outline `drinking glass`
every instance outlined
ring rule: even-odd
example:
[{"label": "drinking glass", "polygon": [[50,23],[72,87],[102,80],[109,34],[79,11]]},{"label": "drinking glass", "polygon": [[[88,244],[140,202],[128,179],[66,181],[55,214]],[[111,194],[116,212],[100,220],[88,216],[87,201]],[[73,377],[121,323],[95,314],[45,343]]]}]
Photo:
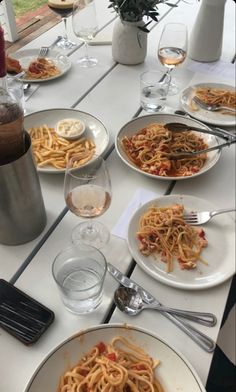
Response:
[{"label": "drinking glass", "polygon": [[72,241],[75,245],[79,241],[95,246],[97,248],[103,247],[108,241],[110,237],[109,230],[100,222],[92,220],[101,215],[109,208],[111,201],[111,186],[110,177],[104,160],[102,157],[96,156],[91,162],[76,168],[74,167],[77,159],[75,154],[69,161],[66,169],[64,187],[64,194],[67,205],[71,212],[78,216],[89,219],[85,222],[82,222],[75,227],[72,232]]},{"label": "drinking glass", "polygon": [[96,34],[98,30],[97,20],[96,16],[95,1],[93,0],[76,0],[73,7],[72,22],[73,30],[75,34],[80,40],[84,42],[85,52],[84,57],[77,60],[78,65],[85,67],[91,67],[95,66],[98,62],[96,58],[90,57],[88,51],[88,42],[92,40]]},{"label": "drinking glass", "polygon": [[56,257],[52,266],[52,271],[53,277],[58,287],[61,298],[68,311],[79,314],[88,313],[94,310],[101,303],[103,291],[103,285],[107,268],[106,260],[103,254],[97,249],[91,246],[82,243],[78,243],[61,251]]},{"label": "drinking glass", "polygon": [[161,35],[158,48],[158,56],[159,60],[167,69],[167,74],[170,76],[168,88],[168,94],[173,95],[178,93],[178,86],[171,82],[171,77],[170,73],[175,67],[181,64],[185,60],[187,53],[187,28],[184,24],[180,23],[169,23],[165,25],[165,26]]},{"label": "drinking glass", "polygon": [[73,5],[74,1],[72,0],[48,0],[48,6],[51,10],[60,15],[64,24],[64,34],[62,38],[58,41],[56,45],[62,49],[69,49],[76,45],[76,44],[68,39],[67,32],[67,17],[72,13],[73,9]]},{"label": "drinking glass", "polygon": [[165,109],[164,101],[165,103],[168,87],[168,83],[169,75],[165,75],[165,73],[160,71],[146,71],[140,75],[140,102],[143,109],[147,112],[157,112]]}]

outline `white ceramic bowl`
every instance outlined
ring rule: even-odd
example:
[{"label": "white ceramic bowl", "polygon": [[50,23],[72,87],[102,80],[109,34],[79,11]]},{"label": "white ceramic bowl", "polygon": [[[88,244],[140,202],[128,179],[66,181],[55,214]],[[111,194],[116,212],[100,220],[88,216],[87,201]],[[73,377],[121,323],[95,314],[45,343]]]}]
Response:
[{"label": "white ceramic bowl", "polygon": [[153,333],[147,330],[124,324],[107,324],[92,327],[82,331],[68,339],[53,350],[43,361],[36,370],[26,388],[24,392],[56,392],[60,378],[68,368],[75,366],[79,359],[91,349],[96,344],[102,341],[107,344],[114,336],[121,336],[125,337],[135,344],[142,348],[152,357],[161,361],[160,365],[157,369],[157,376],[164,388],[165,392],[172,392],[176,391],[187,392],[206,392],[197,374],[188,361],[174,348]]}]

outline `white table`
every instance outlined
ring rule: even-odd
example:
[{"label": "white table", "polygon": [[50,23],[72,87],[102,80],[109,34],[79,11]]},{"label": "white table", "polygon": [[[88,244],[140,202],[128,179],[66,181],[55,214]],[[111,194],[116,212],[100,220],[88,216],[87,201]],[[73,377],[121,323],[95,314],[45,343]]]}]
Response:
[{"label": "white table", "polygon": [[[63,175],[53,175],[39,174],[49,223],[41,236],[27,244],[15,247],[0,246],[0,267],[1,277],[15,282],[16,286],[48,306],[55,312],[56,320],[46,333],[35,346],[28,348],[24,346],[2,330],[0,334],[0,391],[15,392],[23,392],[25,386],[36,367],[53,347],[74,333],[89,326],[106,322],[129,322],[151,330],[181,351],[195,368],[204,384],[206,383],[212,356],[199,348],[183,333],[158,313],[146,312],[133,319],[127,318],[116,309],[110,318],[109,312],[113,303],[112,297],[117,285],[110,276],[106,276],[104,298],[97,311],[87,316],[75,316],[67,312],[62,305],[51,275],[51,264],[57,253],[69,243],[71,230],[80,219],[69,213],[61,213],[65,206],[63,195]],[[199,5],[197,2],[190,5],[182,2],[175,10],[161,5],[161,20],[150,33],[148,39],[148,54],[145,63],[134,67],[117,64],[112,59],[110,46],[90,46],[90,52],[99,58],[99,65],[91,70],[78,69],[75,62],[84,47],[79,46],[73,51],[68,53],[72,61],[72,68],[65,77],[40,86],[27,102],[26,108],[28,113],[47,108],[61,107],[66,108],[73,107],[90,113],[99,118],[106,126],[110,135],[110,147],[113,144],[115,137],[121,126],[135,116],[139,108],[139,74],[145,70],[153,68],[161,68],[156,57],[157,45],[164,23],[171,21],[185,21],[190,31]],[[168,181],[156,181],[126,168],[113,149],[108,157],[107,162],[112,181],[113,197],[111,207],[100,219],[112,230],[129,201],[140,187],[155,192],[161,196],[170,192],[194,195],[210,200],[221,207],[235,203],[235,152],[233,147],[224,151],[218,164],[206,174],[194,179],[172,183]],[[131,278],[146,287],[166,305],[185,308],[191,307],[195,310],[210,311],[216,314],[219,323],[213,328],[198,327],[216,341],[230,285],[230,279],[221,285],[208,290],[202,290],[197,292],[175,289],[157,282],[144,273],[139,267],[135,267]],[[112,237],[111,244],[105,251],[106,258],[126,274],[133,262],[126,243],[118,237]],[[234,54],[234,44],[232,31],[235,27],[233,17],[233,5],[228,1],[226,9],[226,20],[222,59],[229,62]],[[194,73],[190,67],[192,62],[188,60],[175,73],[182,88],[205,79],[209,79],[209,75]],[[107,1],[98,1],[99,27],[108,32],[112,31],[114,14],[106,9]],[[61,30],[61,24],[59,24],[26,46],[27,49],[36,48],[52,41]],[[167,102],[173,112],[180,107],[178,96],[173,96]],[[218,75],[211,74],[210,78],[214,81],[218,81]],[[73,35],[70,26],[70,37],[76,39]]]}]

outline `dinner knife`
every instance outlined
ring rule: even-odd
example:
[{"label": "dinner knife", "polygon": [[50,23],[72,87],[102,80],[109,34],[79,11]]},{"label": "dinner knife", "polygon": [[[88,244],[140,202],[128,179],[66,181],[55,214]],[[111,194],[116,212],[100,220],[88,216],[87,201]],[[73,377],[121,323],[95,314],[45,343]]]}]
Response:
[{"label": "dinner knife", "polygon": [[[185,321],[181,319],[181,317],[169,313],[163,310],[162,314],[170,320],[176,325],[191,338],[203,349],[209,353],[214,351],[215,347],[215,342],[210,338],[206,335],[196,329],[191,325]],[[153,304],[155,303],[161,306],[162,304],[151,294],[145,289],[134,281],[126,276],[114,266],[110,263],[107,263],[107,267],[108,271],[112,276],[118,282],[125,287],[132,288],[139,292],[142,297],[143,301],[148,304]]]}]

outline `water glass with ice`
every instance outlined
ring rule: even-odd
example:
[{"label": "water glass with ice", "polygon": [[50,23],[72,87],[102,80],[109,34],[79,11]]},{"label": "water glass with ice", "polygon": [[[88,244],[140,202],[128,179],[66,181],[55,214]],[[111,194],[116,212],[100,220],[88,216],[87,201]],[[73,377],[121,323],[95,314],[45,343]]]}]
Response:
[{"label": "water glass with ice", "polygon": [[148,71],[140,74],[140,85],[141,105],[144,110],[148,112],[155,112],[162,111],[165,107],[164,103],[168,92],[169,79],[170,79],[169,75],[165,74],[164,72],[158,71]]},{"label": "water glass with ice", "polygon": [[81,314],[89,313],[98,307],[102,300],[103,286],[107,268],[106,260],[103,254],[97,249],[89,245],[82,243],[77,243],[77,244],[69,247],[61,251],[56,257],[53,263],[52,270],[53,277],[58,287],[62,301],[68,310],[72,312],[72,313]]}]

